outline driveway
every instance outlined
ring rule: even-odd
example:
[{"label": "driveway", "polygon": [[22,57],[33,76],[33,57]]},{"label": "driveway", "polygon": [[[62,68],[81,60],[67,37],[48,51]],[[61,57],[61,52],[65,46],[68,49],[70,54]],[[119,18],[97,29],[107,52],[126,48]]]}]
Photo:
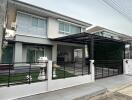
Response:
[{"label": "driveway", "polygon": [[132,100],[132,85],[130,85],[128,86],[113,92],[109,92],[102,95],[99,95],[90,99],[87,100]]}]

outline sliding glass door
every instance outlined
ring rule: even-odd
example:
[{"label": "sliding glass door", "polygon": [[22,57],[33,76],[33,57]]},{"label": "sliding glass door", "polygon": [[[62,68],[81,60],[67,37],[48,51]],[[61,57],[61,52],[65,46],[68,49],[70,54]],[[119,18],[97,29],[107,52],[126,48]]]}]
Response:
[{"label": "sliding glass door", "polygon": [[27,51],[27,62],[38,62],[39,57],[43,57],[44,55],[44,51],[45,53],[44,48],[28,48]]}]

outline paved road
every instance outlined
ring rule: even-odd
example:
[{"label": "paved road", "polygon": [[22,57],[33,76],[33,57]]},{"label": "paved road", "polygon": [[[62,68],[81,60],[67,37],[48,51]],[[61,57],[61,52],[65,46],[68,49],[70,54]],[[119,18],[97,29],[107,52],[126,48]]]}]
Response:
[{"label": "paved road", "polygon": [[107,93],[96,97],[89,99],[92,100],[132,100],[132,85],[126,87],[111,93]]}]

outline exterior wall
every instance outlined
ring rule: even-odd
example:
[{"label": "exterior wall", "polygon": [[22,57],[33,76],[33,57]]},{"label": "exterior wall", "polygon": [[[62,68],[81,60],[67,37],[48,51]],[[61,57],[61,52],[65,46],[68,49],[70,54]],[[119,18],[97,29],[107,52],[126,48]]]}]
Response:
[{"label": "exterior wall", "polygon": [[4,25],[5,21],[4,23],[5,19],[6,9],[7,4],[7,0],[0,0],[0,60],[1,62],[2,50],[2,45],[3,31]]},{"label": "exterior wall", "polygon": [[53,42],[47,39],[35,37],[28,36],[20,35],[16,35],[16,36],[15,40],[21,42],[30,43],[41,44],[54,45],[51,43]]},{"label": "exterior wall", "polygon": [[55,43],[52,48],[52,61],[57,61],[57,44]]},{"label": "exterior wall", "polygon": [[11,24],[12,22],[16,22],[16,9],[14,5],[10,4],[8,4],[7,13],[7,20],[8,18],[7,23],[7,28],[10,29],[11,29]]},{"label": "exterior wall", "polygon": [[47,29],[48,38],[55,38],[59,37],[59,23],[57,19],[54,19],[49,17],[48,20],[48,31]]},{"label": "exterior wall", "polygon": [[22,43],[18,42],[16,42],[15,45],[15,56],[14,54],[15,58],[14,56],[14,62],[22,62],[23,50],[22,51],[23,46],[22,48]]}]

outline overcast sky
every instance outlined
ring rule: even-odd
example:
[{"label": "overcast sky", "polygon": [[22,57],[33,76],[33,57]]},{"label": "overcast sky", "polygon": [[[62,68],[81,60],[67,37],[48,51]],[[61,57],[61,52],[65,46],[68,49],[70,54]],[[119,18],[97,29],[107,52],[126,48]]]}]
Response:
[{"label": "overcast sky", "polygon": [[[102,1],[104,0],[20,0],[22,1],[36,5],[53,11],[63,14],[68,16],[73,17],[80,20],[90,23],[94,25],[96,25],[111,29],[111,30],[119,32],[126,34],[130,34],[132,37],[132,21],[128,19],[115,10],[104,2]],[[121,0],[117,0],[119,1]]]}]

